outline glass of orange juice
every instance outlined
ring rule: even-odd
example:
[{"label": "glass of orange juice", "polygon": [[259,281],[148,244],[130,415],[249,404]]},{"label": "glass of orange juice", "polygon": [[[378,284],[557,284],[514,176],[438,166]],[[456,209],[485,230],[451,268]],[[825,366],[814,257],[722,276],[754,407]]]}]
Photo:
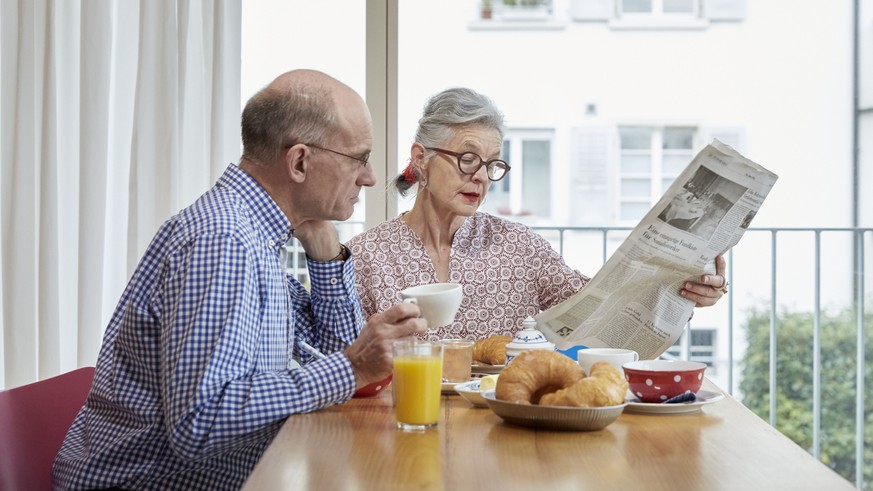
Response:
[{"label": "glass of orange juice", "polygon": [[424,430],[436,426],[438,422],[441,393],[442,359],[443,348],[440,344],[411,339],[402,339],[393,342],[393,391],[397,423],[397,427],[406,431]]}]

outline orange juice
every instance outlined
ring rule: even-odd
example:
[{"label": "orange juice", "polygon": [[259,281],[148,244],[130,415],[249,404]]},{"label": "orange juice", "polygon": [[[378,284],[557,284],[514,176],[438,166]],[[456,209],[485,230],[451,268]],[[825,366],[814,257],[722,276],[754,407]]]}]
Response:
[{"label": "orange juice", "polygon": [[423,355],[405,355],[394,358],[393,392],[394,391],[397,422],[408,425],[425,426],[434,425],[438,422],[441,392],[441,382],[442,360],[441,356]]}]

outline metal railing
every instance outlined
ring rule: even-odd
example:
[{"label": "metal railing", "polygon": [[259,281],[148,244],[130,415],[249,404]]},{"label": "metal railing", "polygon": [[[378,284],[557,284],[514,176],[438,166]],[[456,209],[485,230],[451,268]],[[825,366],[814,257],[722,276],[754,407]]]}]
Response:
[{"label": "metal railing", "polygon": [[[777,335],[780,292],[777,279],[780,241],[790,235],[793,242],[799,234],[811,236],[813,253],[813,348],[813,397],[812,448],[808,451],[821,460],[821,415],[822,411],[821,390],[822,371],[821,342],[823,236],[842,235],[848,236],[844,243],[848,250],[843,251],[850,258],[853,283],[848,289],[852,291],[851,304],[855,313],[856,332],[855,375],[855,486],[862,490],[864,486],[865,421],[868,410],[865,406],[865,344],[864,337],[865,327],[865,303],[870,302],[866,297],[867,287],[867,254],[873,243],[873,228],[848,227],[844,228],[788,228],[748,228],[743,241],[727,253],[728,281],[736,287],[735,271],[738,267],[735,260],[735,250],[740,250],[749,235],[762,234],[769,236],[769,312],[770,316],[769,391],[769,423],[776,428],[777,402],[777,366],[778,354]],[[565,256],[565,236],[571,232],[600,234],[602,261],[609,259],[608,238],[610,233],[617,232],[626,234],[631,228],[621,227],[532,227],[540,233],[558,233],[557,251]],[[735,349],[733,342],[736,327],[735,296],[733,291],[727,295],[727,309],[726,324],[728,344],[728,374],[727,383],[728,391],[733,394],[735,365]],[[683,352],[688,353],[687,344],[691,336],[683,336],[686,344]]]},{"label": "metal railing", "polygon": [[[735,391],[736,348],[733,342],[738,320],[736,289],[743,281],[736,276],[750,256],[764,264],[769,263],[769,288],[761,293],[768,303],[770,322],[769,384],[770,424],[776,427],[777,403],[777,362],[778,356],[777,333],[779,322],[778,312],[780,299],[791,295],[779,288],[778,274],[781,255],[787,257],[796,275],[809,274],[808,269],[798,267],[808,261],[791,258],[804,248],[812,249],[812,301],[808,308],[813,312],[813,400],[812,447],[809,451],[817,458],[821,459],[821,363],[821,317],[823,309],[823,257],[840,256],[849,263],[851,274],[850,284],[837,280],[840,289],[851,291],[850,302],[856,315],[856,385],[855,404],[856,448],[855,457],[856,467],[855,486],[863,488],[865,414],[867,409],[864,404],[864,339],[865,323],[865,307],[868,277],[873,277],[867,270],[867,254],[873,245],[873,228],[810,228],[748,228],[741,243],[727,253],[728,280],[733,287],[722,303],[726,302],[723,328],[727,330],[726,368],[727,372],[726,390],[733,395]],[[545,237],[571,266],[582,271],[597,271],[633,228],[627,227],[571,227],[533,226],[532,228]],[[305,262],[301,251],[296,244],[289,246],[289,272],[305,274]],[[339,225],[341,239],[346,240],[365,229],[362,222],[346,222]],[[593,251],[600,256],[598,265],[590,262],[584,267],[573,262],[581,255],[591,256]],[[689,353],[690,335],[680,337],[681,351],[686,358]],[[827,248],[832,254],[826,254],[822,239],[836,237],[841,236]],[[764,267],[755,267],[756,274],[760,275]],[[573,242],[573,251],[568,250],[569,242]]]}]

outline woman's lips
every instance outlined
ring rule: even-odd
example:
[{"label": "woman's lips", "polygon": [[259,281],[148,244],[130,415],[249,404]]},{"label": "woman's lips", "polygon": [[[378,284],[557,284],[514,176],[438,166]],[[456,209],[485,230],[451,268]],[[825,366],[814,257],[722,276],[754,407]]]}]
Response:
[{"label": "woman's lips", "polygon": [[465,197],[468,201],[475,202],[479,200],[480,196],[480,194],[476,193],[461,193],[462,196]]}]

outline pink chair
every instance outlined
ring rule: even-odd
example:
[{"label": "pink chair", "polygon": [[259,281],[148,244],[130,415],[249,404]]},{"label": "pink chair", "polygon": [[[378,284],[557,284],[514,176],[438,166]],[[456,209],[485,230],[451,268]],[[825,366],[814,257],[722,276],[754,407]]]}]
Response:
[{"label": "pink chair", "polygon": [[78,412],[84,404],[94,376],[95,367],[85,367],[41,381],[0,392],[0,490],[51,490],[51,466],[67,432]]}]

